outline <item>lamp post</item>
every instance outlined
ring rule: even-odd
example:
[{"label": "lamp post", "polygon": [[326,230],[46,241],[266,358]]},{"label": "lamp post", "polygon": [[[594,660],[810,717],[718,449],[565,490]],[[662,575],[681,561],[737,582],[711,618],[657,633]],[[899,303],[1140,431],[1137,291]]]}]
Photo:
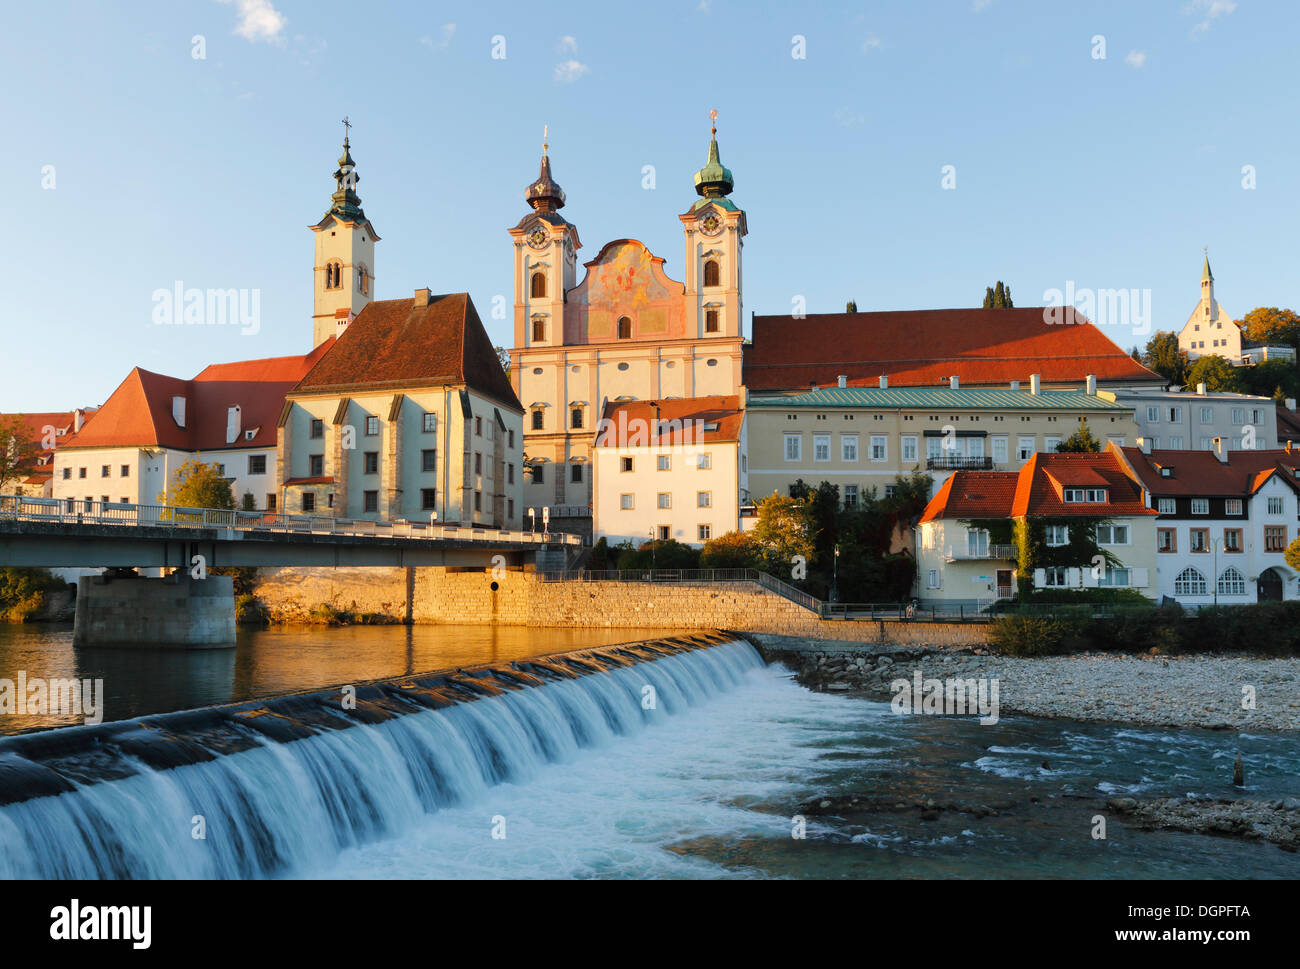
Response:
[{"label": "lamp post", "polygon": [[549,541],[549,506],[544,506],[542,512],[542,517],[544,529],[544,540]]},{"label": "lamp post", "polygon": [[833,563],[833,581],[831,593],[831,601],[834,605],[838,600],[838,559],[840,555],[840,547],[838,543],[834,546]]},{"label": "lamp post", "polygon": [[1217,608],[1217,581],[1218,577],[1217,566],[1217,555],[1219,546],[1221,539],[1216,538],[1212,542],[1213,553],[1212,562],[1213,576],[1212,574],[1213,591],[1213,603]]},{"label": "lamp post", "polygon": [[653,527],[649,531],[651,554],[652,552],[652,574],[655,569],[656,565],[655,531]]},{"label": "lamp post", "polygon": [[536,519],[534,507],[527,507],[527,513],[530,519],[530,532],[534,537],[536,533],[535,531]]}]

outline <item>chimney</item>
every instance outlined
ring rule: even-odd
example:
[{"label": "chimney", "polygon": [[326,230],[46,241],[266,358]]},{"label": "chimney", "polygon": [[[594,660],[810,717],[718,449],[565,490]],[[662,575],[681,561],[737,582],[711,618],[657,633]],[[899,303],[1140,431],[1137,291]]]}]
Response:
[{"label": "chimney", "polygon": [[1093,374],[1088,374],[1086,380],[1086,394],[1090,396],[1095,396],[1097,392],[1097,377]]},{"label": "chimney", "polygon": [[427,287],[420,289],[416,289],[414,293],[414,308],[423,308],[428,306],[430,302],[430,291]]},{"label": "chimney", "polygon": [[949,377],[949,387],[954,390],[959,389],[959,377],[956,375],[954,375]]},{"label": "chimney", "polygon": [[888,389],[888,379],[887,375],[879,375],[879,389]]},{"label": "chimney", "polygon": [[1214,452],[1220,463],[1228,464],[1227,442],[1225,438],[1216,436],[1213,440]]},{"label": "chimney", "polygon": [[1017,392],[1020,388],[1020,380],[1011,380],[1010,383],[1010,389]]},{"label": "chimney", "polygon": [[241,417],[242,411],[240,405],[235,405],[228,408],[228,414],[226,434],[226,442],[228,445],[236,442],[240,435],[242,422]]},{"label": "chimney", "polygon": [[173,396],[172,401],[172,416],[177,425],[183,429],[186,425],[186,398],[183,396]]},{"label": "chimney", "polygon": [[1201,396],[1206,396],[1207,392],[1207,387],[1205,382],[1199,382],[1196,387],[1196,393]]},{"label": "chimney", "polygon": [[1295,413],[1297,406],[1297,402],[1295,398],[1287,398],[1285,401],[1285,405],[1288,410]]},{"label": "chimney", "polygon": [[1030,375],[1030,393],[1034,395],[1039,395],[1041,390],[1041,375],[1036,373]]},{"label": "chimney", "polygon": [[[79,433],[83,427],[85,422],[85,411],[82,409],[75,409],[73,416],[73,423],[74,433]],[[1294,401],[1288,401],[1289,404],[1294,405]]]},{"label": "chimney", "polygon": [[839,375],[837,378],[837,387],[842,388],[846,388],[848,379],[846,375]]},{"label": "chimney", "polygon": [[1150,438],[1143,436],[1137,438],[1138,445],[1142,453],[1149,455],[1151,452],[1151,442]]}]

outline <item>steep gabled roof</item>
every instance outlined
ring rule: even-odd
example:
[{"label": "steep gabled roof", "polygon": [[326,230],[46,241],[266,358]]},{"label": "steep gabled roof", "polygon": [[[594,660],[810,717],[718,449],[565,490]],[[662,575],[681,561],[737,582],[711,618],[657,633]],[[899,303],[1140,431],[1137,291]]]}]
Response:
[{"label": "steep gabled roof", "polygon": [[413,298],[373,301],[362,310],[329,350],[294,389],[294,393],[351,392],[462,384],[517,411],[522,409],[468,294],[433,295],[423,307]]},{"label": "steep gabled roof", "polygon": [[690,443],[726,443],[738,441],[744,418],[738,396],[710,396],[694,398],[677,398],[658,401],[607,402],[594,446],[648,446]]},{"label": "steep gabled roof", "polygon": [[946,480],[924,511],[919,523],[940,519],[1010,518],[1018,476],[1016,472],[974,471],[957,471]]},{"label": "steep gabled roof", "polygon": [[[1300,450],[1289,452],[1283,449],[1228,451],[1226,464],[1211,450],[1176,450],[1155,449],[1148,454],[1135,447],[1117,448],[1140,483],[1155,497],[1247,497],[1253,494],[1275,474],[1292,485],[1296,479],[1296,469],[1300,467]],[[1161,472],[1167,468],[1168,476]]]},{"label": "steep gabled roof", "polygon": [[[1026,381],[1037,372],[1045,383],[1081,382],[1091,373],[1101,382],[1164,385],[1166,380],[1138,363],[1071,307],[1052,309],[1032,307],[1004,309],[958,309],[779,316],[755,316],[753,323],[753,343],[744,350],[744,383],[752,390],[805,390],[812,384],[833,385],[840,374],[848,377],[850,385],[875,381],[884,374],[892,386],[935,386],[957,375],[962,386],[1006,385],[1012,380]],[[1052,311],[1063,315],[1065,323],[1048,323]]]}]

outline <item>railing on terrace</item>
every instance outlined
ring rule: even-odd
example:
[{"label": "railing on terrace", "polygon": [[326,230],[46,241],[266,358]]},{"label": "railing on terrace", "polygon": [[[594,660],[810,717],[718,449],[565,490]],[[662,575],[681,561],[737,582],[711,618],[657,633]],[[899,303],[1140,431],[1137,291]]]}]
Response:
[{"label": "railing on terrace", "polygon": [[946,556],[947,560],[1013,560],[1017,558],[1017,553],[1014,545],[990,544],[981,548],[979,547],[973,549],[968,546],[948,546]]},{"label": "railing on terrace", "polygon": [[0,496],[0,520],[106,525],[226,528],[254,532],[277,532],[365,537],[386,537],[537,544],[581,545],[583,539],[577,535],[501,529],[490,527],[404,520],[384,521],[362,520],[310,515],[292,515],[268,512],[98,502],[69,499]]},{"label": "railing on terrace", "polygon": [[992,470],[994,466],[992,457],[980,456],[966,456],[951,455],[947,456],[936,456],[926,457],[926,470]]}]

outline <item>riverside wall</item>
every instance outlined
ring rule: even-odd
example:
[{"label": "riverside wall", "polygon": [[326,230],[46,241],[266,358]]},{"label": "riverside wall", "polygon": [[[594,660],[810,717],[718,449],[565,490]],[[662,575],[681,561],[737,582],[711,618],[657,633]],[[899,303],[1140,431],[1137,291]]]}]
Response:
[{"label": "riverside wall", "polygon": [[807,610],[778,595],[748,583],[666,584],[603,582],[543,582],[535,573],[523,571],[488,572],[427,567],[421,568],[261,569],[255,597],[271,622],[310,622],[321,603],[334,610],[393,622],[626,628],[671,627],[686,629],[723,629],[784,637],[790,643],[818,640],[901,645],[952,646],[984,644],[988,627],[976,624],[913,622],[820,620]]}]

